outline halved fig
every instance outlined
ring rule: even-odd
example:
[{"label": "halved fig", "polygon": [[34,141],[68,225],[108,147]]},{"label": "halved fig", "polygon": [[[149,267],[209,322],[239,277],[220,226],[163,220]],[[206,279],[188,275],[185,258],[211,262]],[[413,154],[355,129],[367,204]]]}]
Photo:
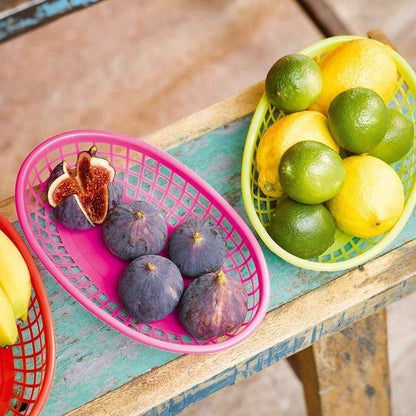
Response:
[{"label": "halved fig", "polygon": [[72,172],[70,167],[66,161],[63,161],[54,168],[49,177],[47,186],[48,188],[48,201],[51,207],[55,207],[62,202],[67,198],[72,195],[81,193],[81,190],[75,177]]},{"label": "halved fig", "polygon": [[48,191],[47,195],[49,203],[53,210],[56,219],[69,229],[80,230],[91,228],[96,224],[103,224],[109,209],[122,202],[123,191],[121,185],[113,183],[115,171],[108,161],[97,154],[97,149],[94,145],[87,151],[82,151],[78,156],[75,172],[73,172],[67,162],[63,161],[56,166],[51,173],[47,185]]},{"label": "halved fig", "polygon": [[106,184],[114,180],[115,173],[114,169],[105,158],[97,155],[97,146],[92,146],[88,151],[84,151],[79,154],[77,160],[77,178],[80,185],[85,193],[91,193],[100,190]]},{"label": "halved fig", "polygon": [[77,195],[71,195],[60,203],[60,204],[53,208],[53,213],[57,221],[69,229],[74,230],[85,230],[90,229],[94,227],[94,225],[89,218],[87,213],[84,209],[82,203]]}]

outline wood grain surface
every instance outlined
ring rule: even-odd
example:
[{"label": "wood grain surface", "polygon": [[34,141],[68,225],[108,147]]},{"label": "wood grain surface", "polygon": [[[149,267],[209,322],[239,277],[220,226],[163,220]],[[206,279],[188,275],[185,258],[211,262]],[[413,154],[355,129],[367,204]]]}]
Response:
[{"label": "wood grain surface", "polygon": [[[176,414],[185,407],[222,388],[229,384],[233,384],[275,362],[304,348],[330,334],[336,332],[361,319],[383,308],[416,290],[416,241],[413,241],[369,263],[361,270],[354,270],[323,286],[269,313],[255,334],[243,343],[228,351],[202,356],[189,355],[181,357],[134,380],[70,413],[71,416],[104,415],[122,415],[161,414],[169,409],[170,414]],[[196,395],[192,389],[197,384],[201,384]],[[157,404],[156,410],[151,410]]]},{"label": "wood grain surface", "polygon": [[[264,82],[261,82],[222,101],[189,116],[173,124],[149,134],[141,139],[164,150],[167,150],[200,136],[217,128],[228,124],[235,120],[245,116],[253,111],[264,91]],[[17,219],[14,196],[13,196],[0,201],[0,214],[5,216],[11,221],[16,221]]]},{"label": "wood grain surface", "polygon": [[[125,10],[109,0],[78,14],[74,14],[2,45],[0,49],[0,85],[3,90],[0,123],[8,152],[0,161],[13,178],[28,149],[55,133],[72,128],[105,128],[139,136],[229,95],[263,78],[268,67],[282,54],[296,51],[320,38],[321,34],[292,1],[286,0],[273,5],[266,2],[229,2],[226,8],[220,1],[198,6],[198,19],[180,11],[192,7],[185,1],[176,3],[174,12],[166,6],[157,23],[149,19],[151,7],[127,0]],[[279,260],[264,248],[273,274],[271,311],[255,335],[232,350],[209,356],[178,356],[138,345],[110,329],[83,309],[61,289],[47,272],[41,268],[53,311],[58,342],[58,366],[54,385],[44,415],[60,415],[96,397],[100,397],[72,413],[78,415],[176,414],[189,405],[228,385],[236,382],[336,331],[416,291],[415,237],[416,221],[414,213],[406,228],[394,243],[399,248],[373,261],[361,269],[343,275],[316,273],[299,270]],[[244,118],[190,141],[201,134],[237,118],[255,104],[254,96],[261,94],[262,86],[258,85],[250,94],[240,96],[243,111],[232,104],[223,115],[220,106],[150,135],[146,139],[171,153],[206,179],[244,216],[239,189],[239,165],[243,142],[250,118]],[[0,204],[0,211],[15,220],[13,198]],[[98,21],[112,21],[107,34],[90,24],[92,13]],[[0,188],[9,196],[12,181],[8,179]],[[182,48],[176,49],[175,40],[186,39]],[[165,69],[162,77],[155,69],[155,62]],[[155,56],[149,50],[166,50]],[[184,31],[185,24],[192,28],[191,32]],[[237,74],[225,68],[238,68]],[[15,69],[13,75],[7,70],[11,66]],[[212,169],[219,164],[222,172]],[[196,21],[205,21],[203,28]],[[355,33],[348,22],[348,30]],[[364,32],[380,24],[365,28]],[[13,161],[9,154],[17,155]]]},{"label": "wood grain surface", "polygon": [[[0,3],[0,13],[3,14],[3,13],[17,8],[18,7],[24,7],[29,3],[33,3],[33,0],[2,0]],[[13,14],[13,11],[9,12]]]},{"label": "wood grain surface", "polygon": [[369,31],[376,28],[380,28],[391,40],[397,50],[406,57],[412,67],[416,67],[416,2],[413,0],[367,0],[364,2],[360,0],[336,1],[338,0],[324,0],[326,6],[333,12],[351,34],[364,35]]},{"label": "wood grain surface", "polygon": [[322,38],[320,32],[302,11],[295,0],[282,0],[276,3],[265,0],[196,1],[188,0],[142,2],[135,0],[106,0],[76,13],[72,13],[0,45],[0,120],[2,147],[5,151],[0,154],[0,163],[5,173],[0,176],[0,201],[12,195],[15,178],[19,167],[30,150],[49,137],[67,130],[82,129],[99,129],[119,132],[140,138],[165,126],[227,98],[263,80],[270,66],[282,55],[295,52]]},{"label": "wood grain surface", "polygon": [[383,309],[318,342],[290,357],[290,361],[294,363],[303,385],[305,399],[307,407],[308,416],[333,416],[348,415],[391,416],[389,365],[387,343],[387,311]]},{"label": "wood grain surface", "polygon": [[90,6],[101,0],[77,0],[75,1],[69,0],[3,0],[0,3],[0,42],[5,41],[13,37],[33,29],[57,19],[67,14]]},{"label": "wood grain surface", "polygon": [[325,0],[297,0],[306,13],[315,23],[322,33],[326,36],[330,36],[350,34],[349,31],[342,21],[334,11],[331,7],[329,7]]},{"label": "wood grain surface", "polygon": [[[153,349],[137,343],[114,331],[85,310],[59,287],[52,277],[41,266],[41,271],[51,303],[57,336],[58,363],[55,382],[43,415],[59,415],[123,385],[128,382],[175,359],[177,355]],[[192,169],[215,188],[237,211],[244,220],[248,221],[242,201],[240,182],[241,161],[245,140],[251,117],[247,116],[227,124],[202,136],[170,149],[169,153]],[[337,315],[336,322],[319,325],[293,338],[292,328],[282,335],[286,340],[279,343],[269,351],[271,339],[265,338],[265,347],[261,339],[255,338],[257,351],[266,351],[246,362],[242,358],[240,370],[231,364],[228,370],[223,370],[214,363],[210,375],[202,385],[194,385],[192,389],[169,402],[160,405],[178,409],[246,376],[281,358],[294,353],[301,348],[316,340],[327,331],[332,332],[337,330],[337,319],[349,323],[356,319],[358,311],[375,309],[373,305],[365,306],[365,299],[346,296],[355,304],[354,312]],[[305,295],[336,280],[342,273],[331,273],[313,272],[296,268],[277,257],[261,244],[271,275],[271,289],[270,310],[281,307],[297,299],[301,300]],[[399,246],[415,238],[416,218],[413,214],[408,224],[389,249]],[[365,293],[373,293],[372,278],[365,281]],[[395,296],[384,299],[380,307],[394,301]],[[335,297],[329,308],[336,307],[339,297]],[[164,395],[165,387],[162,383],[157,394]],[[411,285],[405,287],[405,292],[415,290]],[[298,324],[305,323],[300,315]],[[217,370],[224,371],[214,378]],[[272,326],[270,330],[273,334],[276,328]],[[402,288],[394,287],[396,293]],[[200,382],[190,377],[191,382]]]}]

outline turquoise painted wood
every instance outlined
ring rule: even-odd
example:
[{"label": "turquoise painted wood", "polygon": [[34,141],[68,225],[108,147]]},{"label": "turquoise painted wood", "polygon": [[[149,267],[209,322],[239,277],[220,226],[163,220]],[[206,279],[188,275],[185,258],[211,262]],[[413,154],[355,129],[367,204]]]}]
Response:
[{"label": "turquoise painted wood", "polygon": [[311,329],[307,329],[301,334],[292,338],[277,344],[266,350],[237,365],[231,367],[219,374],[204,382],[161,404],[144,414],[146,416],[170,416],[178,414],[186,408],[220,390],[230,385],[233,385],[242,380],[252,375],[261,371],[276,362],[287,357],[308,346],[318,341],[326,335],[334,333],[339,331],[351,324],[379,310],[409,294],[416,291],[416,277],[406,282],[402,285],[390,291],[363,304],[361,309],[357,310],[346,318],[345,314],[331,319],[318,325]]},{"label": "turquoise painted wood", "polygon": [[[116,332],[93,316],[69,296],[41,266],[40,268],[51,303],[56,330],[58,358],[55,379],[51,394],[43,415],[61,415],[122,385],[133,378],[175,359],[178,355],[150,348],[137,343]],[[245,139],[251,118],[247,117],[224,126],[201,137],[170,150],[169,153],[199,174],[228,200],[242,217],[247,221],[240,190],[240,177],[241,161]],[[306,332],[303,336],[275,346],[240,366],[230,369],[213,379],[154,410],[153,414],[168,414],[167,408],[172,407],[172,414],[179,412],[183,407],[194,402],[267,366],[281,358],[294,353],[304,347],[318,340],[323,334],[333,332],[350,323],[341,319]],[[342,273],[325,273],[302,270],[280,260],[262,244],[271,275],[271,310],[336,278]],[[416,237],[416,217],[414,212],[406,227],[395,241],[394,246],[399,246]],[[389,302],[387,298],[377,300],[376,304],[367,307],[376,310]],[[385,295],[396,297],[402,296],[402,292]],[[413,286],[402,291],[416,290]]]},{"label": "turquoise painted wood", "polygon": [[[25,3],[21,4],[17,7],[0,13],[0,42],[49,22],[71,12],[93,5],[102,0],[49,0],[34,2],[29,0]],[[7,0],[5,5],[7,8]]]}]

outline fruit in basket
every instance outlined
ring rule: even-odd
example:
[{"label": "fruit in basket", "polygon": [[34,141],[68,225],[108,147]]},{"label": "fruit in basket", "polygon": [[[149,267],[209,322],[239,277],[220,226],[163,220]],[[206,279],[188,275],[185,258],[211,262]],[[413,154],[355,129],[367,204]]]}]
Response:
[{"label": "fruit in basket", "polygon": [[87,151],[83,151],[78,156],[75,174],[71,169],[67,162],[63,161],[54,168],[50,175],[47,185],[47,196],[49,204],[52,208],[56,219],[69,229],[80,230],[91,228],[96,224],[102,224],[107,215],[109,207],[109,193],[108,184],[114,180],[115,173],[114,169],[107,160],[97,155],[97,148],[94,146]]},{"label": "fruit in basket", "polygon": [[18,249],[8,237],[0,230],[0,286],[7,297],[12,307],[14,313],[15,319],[21,319],[26,322],[28,308],[31,294],[31,287],[30,274],[26,262]]},{"label": "fruit in basket", "polygon": [[281,58],[272,66],[267,75],[265,85],[265,89],[270,102],[278,108],[288,113],[305,110],[316,101],[322,89],[322,76],[318,64],[311,58],[305,55],[299,54],[290,54]]},{"label": "fruit in basket", "polygon": [[67,228],[73,230],[87,230],[93,228],[94,224],[92,223],[83,207],[82,203],[77,195],[71,195],[61,202],[60,204],[53,208],[53,214],[56,220]]},{"label": "fruit in basket", "polygon": [[231,276],[227,276],[222,270],[215,273],[204,274],[192,282],[185,291],[180,302],[179,313],[180,319],[186,330],[196,338],[205,339],[216,337],[235,331],[243,323],[247,313],[247,309],[248,297],[243,284],[238,278]]},{"label": "fruit in basket", "polygon": [[128,265],[120,278],[118,286],[118,292],[120,300],[131,316],[140,321],[150,322],[162,319],[174,310],[180,300],[184,287],[184,283],[180,272],[174,263],[165,257],[154,255],[145,255],[134,260]]},{"label": "fruit in basket", "polygon": [[316,257],[324,253],[333,244],[335,233],[335,223],[329,211],[321,204],[311,205],[301,204],[286,198],[279,202],[271,214],[268,228],[268,232],[271,238],[283,249],[296,256],[305,259]]},{"label": "fruit in basket", "polygon": [[[103,212],[100,215],[98,210],[93,215],[89,215],[84,209],[84,205],[81,201],[79,195],[71,195],[53,209],[53,213],[56,220],[69,229],[76,230],[87,230],[94,227],[94,221],[96,221],[97,215],[101,217],[100,221],[95,223],[99,224],[104,216]],[[109,210],[122,202],[123,194],[123,188],[121,184],[113,182],[109,182],[101,191],[94,194],[88,202],[92,206],[104,209],[105,217],[106,217]],[[103,197],[108,202],[102,201]]]},{"label": "fruit in basket", "polygon": [[387,108],[384,102],[378,94],[371,90],[366,88],[354,88],[343,92],[336,96],[329,107],[328,116],[329,129],[333,137],[340,146],[350,152],[357,154],[366,153],[370,151],[382,141],[386,133],[388,124],[388,115]]},{"label": "fruit in basket", "polygon": [[372,89],[386,102],[390,99],[395,89],[397,78],[397,71],[393,56],[393,51],[391,47],[370,39],[356,39],[344,43],[334,49],[322,58],[319,64],[322,73],[323,81],[323,88],[321,93],[316,102],[309,108],[327,114],[331,102],[338,94],[346,90],[357,87],[362,87]]},{"label": "fruit in basket", "polygon": [[369,153],[369,154],[378,158],[389,164],[399,160],[410,150],[413,144],[414,136],[414,128],[412,122],[402,115],[399,111],[392,109],[388,109],[388,122],[387,131],[382,141],[374,148]]},{"label": "fruit in basket", "polygon": [[116,205],[108,214],[107,218],[104,223],[103,230],[104,242],[112,253],[118,257],[125,260],[132,260],[137,257],[149,254],[157,254],[161,252],[165,246],[167,241],[167,226],[164,219],[153,205],[144,201],[135,201]]},{"label": "fruit in basket", "polygon": [[273,197],[281,197],[284,193],[279,180],[279,166],[281,158],[285,151],[295,144],[302,141],[315,141],[325,144],[338,153],[340,148],[329,133],[327,118],[319,112],[311,111],[303,111],[305,112],[294,113],[281,118],[268,128],[261,139],[256,156],[256,167],[258,171],[258,183],[264,194]]},{"label": "fruit in basket", "polygon": [[108,190],[108,211],[109,211],[117,205],[121,203],[122,203],[123,199],[124,190],[122,184],[117,182],[110,182],[107,184]]},{"label": "fruit in basket", "polygon": [[345,180],[345,169],[341,158],[336,152],[326,145],[318,142],[310,141],[303,141],[291,146],[283,155],[279,167],[279,174],[281,186],[286,194],[292,199],[298,202],[308,204],[318,204],[328,200],[335,196],[340,190]]},{"label": "fruit in basket", "polygon": [[396,172],[387,164],[381,160],[369,155],[360,155],[347,158],[343,160],[346,171],[346,180],[341,192],[327,203],[328,208],[335,219],[337,225],[340,229],[348,234],[362,238],[368,238],[377,236],[386,232],[392,228],[399,218],[403,210],[404,202],[404,196],[402,184]]},{"label": "fruit in basket", "polygon": [[9,345],[13,345],[16,341],[18,335],[15,315],[11,304],[8,298],[2,288],[0,286],[0,347],[5,347]]},{"label": "fruit in basket", "polygon": [[178,267],[182,274],[187,277],[194,278],[212,272],[219,270],[223,264],[226,257],[226,244],[221,230],[210,217],[203,219],[190,216],[185,222],[177,227],[170,238],[169,247],[169,255],[171,259]]}]

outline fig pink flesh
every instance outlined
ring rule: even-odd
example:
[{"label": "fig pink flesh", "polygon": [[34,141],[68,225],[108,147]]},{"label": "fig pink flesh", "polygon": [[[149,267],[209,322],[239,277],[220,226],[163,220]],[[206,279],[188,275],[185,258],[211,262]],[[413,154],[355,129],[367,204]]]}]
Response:
[{"label": "fig pink flesh", "polygon": [[[109,193],[108,184],[113,181],[115,175],[115,171],[107,160],[95,155],[97,149],[93,146],[88,152],[84,151],[78,154],[76,175],[73,174],[68,164],[64,161],[57,165],[51,173],[48,183],[48,202],[53,208],[60,204],[69,197],[73,195],[78,196],[71,203],[66,205],[64,210],[57,211],[67,219],[81,215],[85,215],[90,223],[95,224],[101,224],[106,218],[109,207]],[[122,197],[122,193],[114,189],[112,193],[113,197],[121,201],[111,201],[111,206],[116,202],[121,202]],[[72,214],[64,211],[74,208],[74,203],[79,204],[81,208]]]}]

